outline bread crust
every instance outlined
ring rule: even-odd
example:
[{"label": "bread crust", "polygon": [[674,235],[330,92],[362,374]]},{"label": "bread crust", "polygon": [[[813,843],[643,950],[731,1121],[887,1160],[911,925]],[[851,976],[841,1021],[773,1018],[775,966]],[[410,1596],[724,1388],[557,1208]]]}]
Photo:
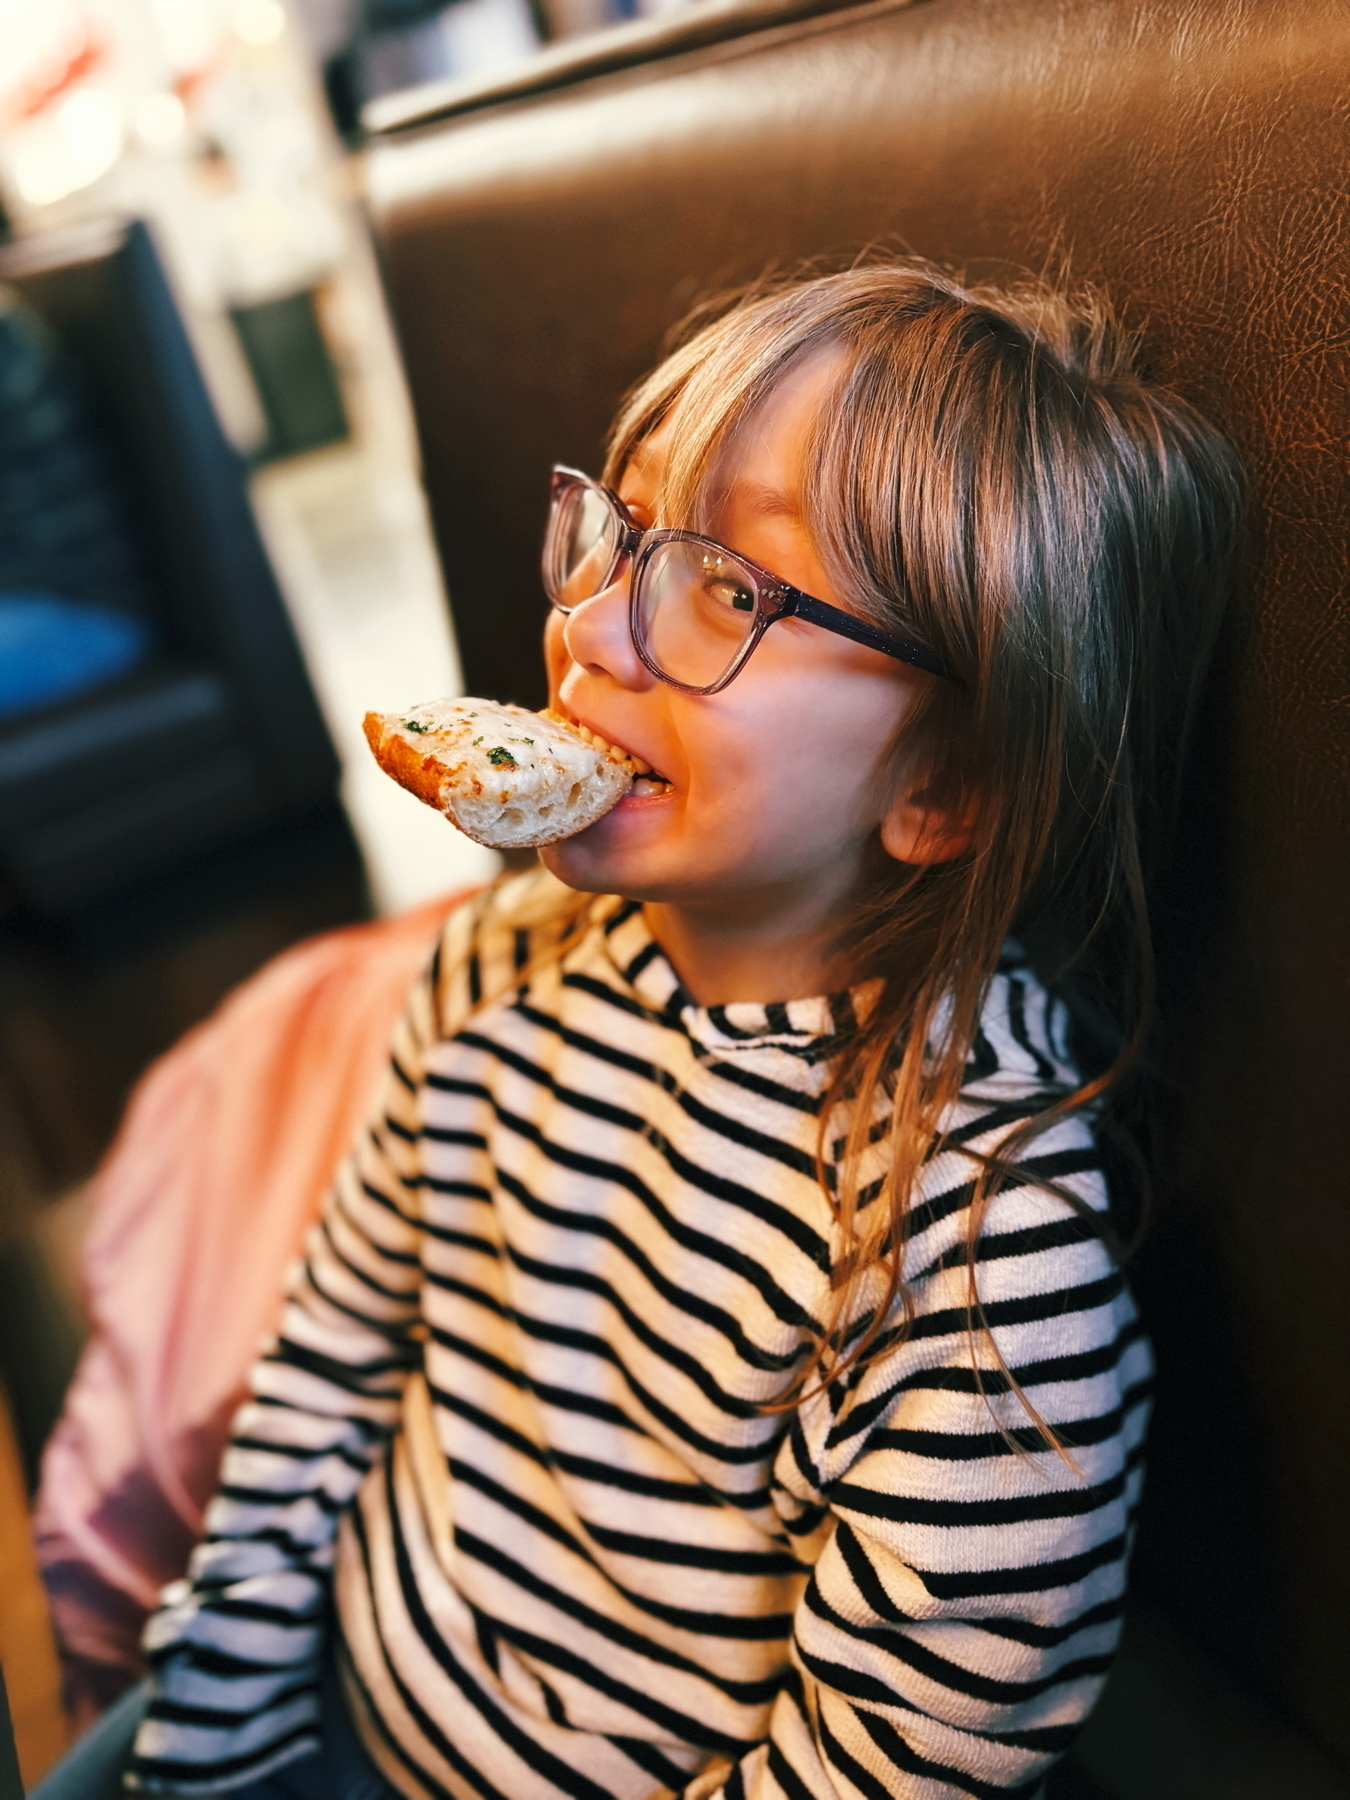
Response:
[{"label": "bread crust", "polygon": [[366,714],[363,723],[366,738],[379,764],[394,780],[429,806],[440,809],[440,790],[445,771],[433,752],[418,753],[404,735],[391,727],[391,716],[371,712]]}]

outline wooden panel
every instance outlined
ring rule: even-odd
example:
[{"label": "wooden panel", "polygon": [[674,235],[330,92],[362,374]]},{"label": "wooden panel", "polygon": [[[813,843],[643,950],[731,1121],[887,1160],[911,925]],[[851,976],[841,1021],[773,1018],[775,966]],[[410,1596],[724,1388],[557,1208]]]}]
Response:
[{"label": "wooden panel", "polygon": [[0,1395],[0,1668],[3,1668],[24,1786],[30,1789],[63,1753],[70,1735],[60,1696],[60,1672],[32,1543],[24,1484],[7,1406]]}]

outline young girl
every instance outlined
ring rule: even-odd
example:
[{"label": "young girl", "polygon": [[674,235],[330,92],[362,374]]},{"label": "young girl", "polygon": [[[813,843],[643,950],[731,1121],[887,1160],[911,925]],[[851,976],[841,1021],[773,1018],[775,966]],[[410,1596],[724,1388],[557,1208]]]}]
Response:
[{"label": "young girl", "polygon": [[[604,819],[455,916],[409,1008],[371,1128],[340,1179],[237,1422],[203,1544],[147,1631],[154,1690],[127,1780],[150,1792],[686,1800],[1032,1794],[1095,1700],[1117,1638],[1149,1387],[1150,1355],[1117,1263],[1092,1119],[1128,1052],[1148,943],[1137,839],[1234,577],[1240,485],[1228,448],[1180,399],[1141,380],[1128,343],[1095,306],[1050,291],[967,289],[926,265],[896,263],[762,289],[692,334],[625,404],[601,484],[559,471],[545,555],[552,706],[653,768]],[[1104,931],[1125,1051],[1086,1082],[1073,1062],[1069,972]]]}]

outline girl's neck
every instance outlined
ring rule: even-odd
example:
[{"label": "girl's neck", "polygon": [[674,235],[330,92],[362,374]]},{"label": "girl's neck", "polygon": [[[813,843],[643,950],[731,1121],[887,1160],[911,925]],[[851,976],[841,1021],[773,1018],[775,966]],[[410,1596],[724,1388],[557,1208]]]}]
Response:
[{"label": "girl's neck", "polygon": [[693,999],[702,1007],[747,1002],[765,1004],[829,993],[849,985],[853,974],[837,950],[837,921],[803,920],[775,912],[744,918],[672,904],[647,902],[643,917]]}]

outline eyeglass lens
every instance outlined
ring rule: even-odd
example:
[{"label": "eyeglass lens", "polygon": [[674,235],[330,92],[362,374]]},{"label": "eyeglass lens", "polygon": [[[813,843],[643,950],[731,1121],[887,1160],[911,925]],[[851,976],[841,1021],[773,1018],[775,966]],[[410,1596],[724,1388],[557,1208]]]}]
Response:
[{"label": "eyeglass lens", "polygon": [[621,526],[606,498],[598,489],[576,482],[563,489],[555,504],[548,531],[546,570],[549,598],[554,604],[569,610],[598,593],[609,579],[619,545]]},{"label": "eyeglass lens", "polygon": [[641,645],[657,668],[679,684],[694,688],[710,688],[733,666],[753,632],[758,608],[753,578],[739,561],[706,541],[674,540],[654,544],[642,559],[634,619]]},{"label": "eyeglass lens", "polygon": [[[735,557],[705,540],[673,539],[651,543],[639,557],[634,622],[642,652],[665,676],[689,688],[708,688],[716,684],[737,661],[754,630],[758,607],[754,577]],[[549,598],[567,611],[596,595],[612,577],[623,527],[600,489],[577,482],[562,489],[555,502],[546,544],[545,569]]]}]

